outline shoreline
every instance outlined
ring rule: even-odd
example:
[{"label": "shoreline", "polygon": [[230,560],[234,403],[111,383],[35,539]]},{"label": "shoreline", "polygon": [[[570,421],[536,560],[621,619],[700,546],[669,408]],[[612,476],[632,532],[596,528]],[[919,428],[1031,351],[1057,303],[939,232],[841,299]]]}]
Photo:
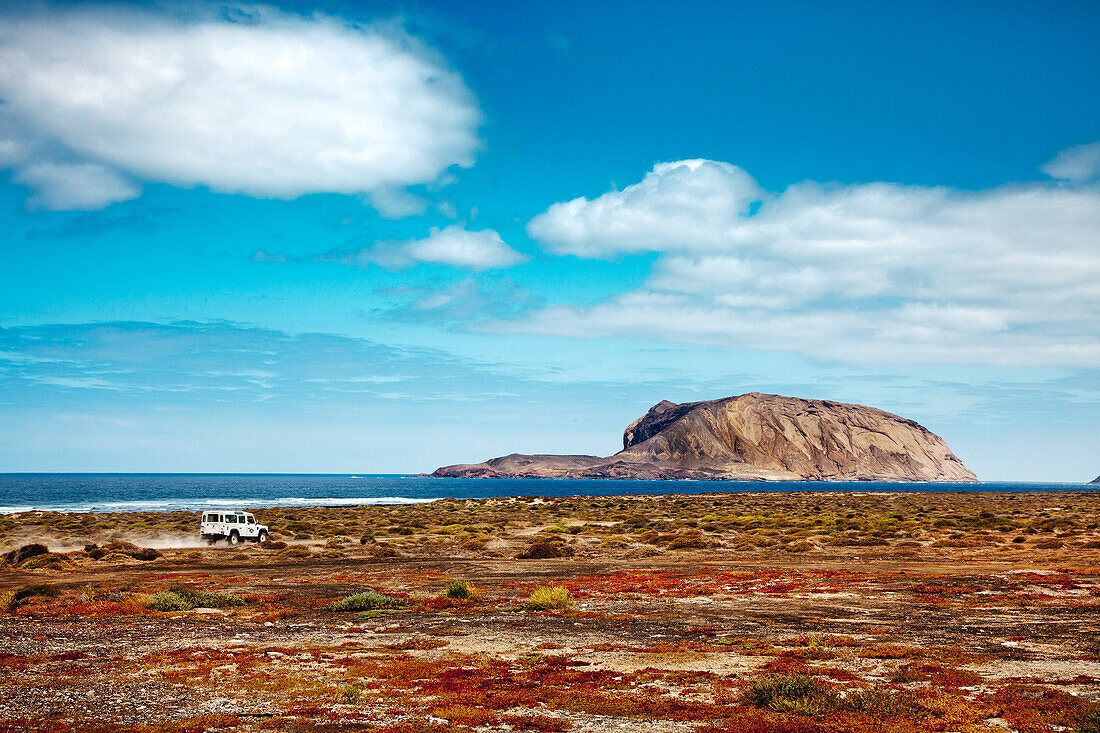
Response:
[{"label": "shoreline", "polygon": [[[430,482],[441,481],[472,485],[488,483],[515,488],[515,484],[542,486],[558,484],[566,490],[558,493],[532,491],[524,493],[496,493],[484,492],[467,496],[444,495],[434,496],[340,496],[218,497],[175,497],[110,501],[84,500],[65,502],[0,504],[0,517],[26,513],[47,512],[74,514],[97,513],[195,511],[220,508],[250,508],[262,509],[306,507],[349,507],[414,505],[439,501],[474,501],[515,498],[606,498],[622,496],[689,496],[779,494],[867,494],[880,495],[903,494],[1026,494],[1086,493],[1100,491],[1100,486],[1091,484],[1011,482],[948,483],[918,482],[724,482],[726,490],[715,488],[715,482],[670,480],[636,481],[625,479],[580,480],[570,479],[478,479],[472,478],[446,479],[432,478]],[[592,490],[585,492],[568,493],[569,488],[584,486],[595,488],[619,487],[631,483],[638,491],[617,493]],[[698,491],[682,491],[685,483],[700,487]],[[388,483],[386,488],[401,488]]]}]

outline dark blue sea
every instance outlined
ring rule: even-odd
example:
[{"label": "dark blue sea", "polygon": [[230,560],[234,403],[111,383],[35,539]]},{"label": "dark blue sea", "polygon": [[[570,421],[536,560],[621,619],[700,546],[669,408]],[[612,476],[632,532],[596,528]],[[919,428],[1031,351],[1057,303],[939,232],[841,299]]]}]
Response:
[{"label": "dark blue sea", "polygon": [[810,491],[817,492],[975,492],[1088,491],[1097,487],[1063,483],[1000,483],[954,484],[855,482],[750,482],[504,479],[439,479],[395,475],[161,474],[0,474],[0,513],[45,510],[77,512],[200,510],[213,507],[326,506],[422,503],[448,497],[460,499],[514,496],[540,496],[544,497]]}]

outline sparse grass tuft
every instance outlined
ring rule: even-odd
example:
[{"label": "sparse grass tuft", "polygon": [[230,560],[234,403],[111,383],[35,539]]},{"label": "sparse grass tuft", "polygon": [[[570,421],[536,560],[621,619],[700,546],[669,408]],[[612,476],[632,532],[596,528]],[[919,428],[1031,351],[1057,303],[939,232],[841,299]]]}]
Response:
[{"label": "sparse grass tuft", "polygon": [[150,610],[170,612],[171,611],[185,611],[190,610],[194,607],[190,604],[180,595],[170,591],[163,591],[150,597],[146,605]]},{"label": "sparse grass tuft", "polygon": [[327,606],[327,610],[338,612],[354,612],[403,607],[407,605],[407,600],[383,594],[373,590],[369,590],[335,601]]},{"label": "sparse grass tuft", "polygon": [[807,698],[821,691],[822,687],[807,675],[780,675],[767,677],[757,682],[743,693],[743,702],[754,707],[774,709],[780,712],[790,710],[793,702]]},{"label": "sparse grass tuft", "polygon": [[540,586],[533,591],[524,604],[524,609],[534,611],[557,610],[568,608],[574,601],[567,588],[559,586]]},{"label": "sparse grass tuft", "polygon": [[245,605],[245,600],[231,592],[199,590],[182,586],[176,586],[170,589],[153,595],[146,604],[151,610],[162,611],[187,611],[196,608],[215,608],[222,609]]},{"label": "sparse grass tuft", "polygon": [[466,581],[462,580],[454,581],[447,585],[442,595],[448,598],[459,600],[469,599],[473,597],[474,593],[468,585]]},{"label": "sparse grass tuft", "polygon": [[850,693],[840,701],[840,707],[846,710],[885,719],[905,718],[910,719],[918,719],[928,715],[929,711],[918,703],[915,695],[905,692],[897,692],[880,687],[859,690]]}]

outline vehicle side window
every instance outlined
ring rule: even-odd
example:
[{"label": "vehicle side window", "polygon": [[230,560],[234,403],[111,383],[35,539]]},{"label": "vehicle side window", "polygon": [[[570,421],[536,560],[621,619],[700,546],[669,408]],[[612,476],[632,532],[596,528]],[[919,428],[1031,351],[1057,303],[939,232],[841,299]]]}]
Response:
[{"label": "vehicle side window", "polygon": [[236,523],[236,516],[234,515],[226,515],[225,521],[228,523]]},{"label": "vehicle side window", "polygon": [[256,522],[253,516],[249,515],[247,515],[246,520],[248,524],[252,524]]}]

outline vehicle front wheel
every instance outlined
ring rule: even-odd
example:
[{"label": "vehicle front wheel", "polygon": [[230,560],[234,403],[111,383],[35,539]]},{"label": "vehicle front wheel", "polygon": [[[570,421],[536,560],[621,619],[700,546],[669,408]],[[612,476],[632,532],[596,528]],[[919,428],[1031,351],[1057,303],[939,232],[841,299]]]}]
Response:
[{"label": "vehicle front wheel", "polygon": [[256,541],[261,544],[266,542],[268,539],[268,533],[265,531],[260,531],[257,537]]},{"label": "vehicle front wheel", "polygon": [[237,545],[240,543],[240,539],[239,535],[237,531],[230,532],[228,539],[228,543],[231,545]]}]

